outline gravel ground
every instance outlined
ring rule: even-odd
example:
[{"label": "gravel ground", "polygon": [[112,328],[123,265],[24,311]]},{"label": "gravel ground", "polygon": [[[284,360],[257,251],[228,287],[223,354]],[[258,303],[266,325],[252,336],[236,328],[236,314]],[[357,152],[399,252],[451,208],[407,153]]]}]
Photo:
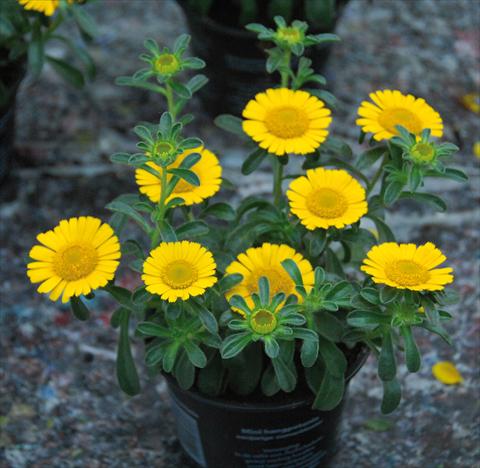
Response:
[{"label": "gravel ground", "polygon": [[[112,85],[114,77],[135,71],[143,37],[150,35],[170,45],[174,36],[186,30],[184,19],[174,1],[108,1],[91,9],[100,26],[100,34],[91,48],[100,72],[95,83],[82,92],[67,87],[48,69],[38,83],[24,82],[19,95],[17,144],[18,152],[11,178],[0,189],[0,359],[0,466],[15,467],[191,466],[179,449],[163,381],[143,379],[144,393],[129,400],[117,388],[114,375],[115,333],[107,324],[114,305],[100,294],[95,301],[95,318],[83,325],[72,321],[68,309],[37,296],[25,278],[24,261],[36,233],[51,227],[59,218],[85,214],[108,216],[103,206],[118,194],[136,190],[131,171],[110,165],[107,155],[135,147],[130,128],[139,120],[156,120],[163,106],[158,97]],[[430,240],[442,247],[455,271],[460,303],[451,310],[456,318],[449,328],[456,344],[451,348],[431,336],[418,336],[425,358],[420,373],[405,377],[405,396],[400,408],[393,416],[380,417],[381,388],[375,377],[375,364],[370,359],[351,384],[341,432],[341,449],[332,466],[338,467],[480,467],[478,358],[480,329],[479,296],[479,222],[480,174],[478,160],[472,154],[472,145],[479,137],[479,117],[459,105],[461,95],[479,90],[480,3],[468,0],[351,0],[337,29],[343,40],[334,50],[327,72],[340,99],[333,132],[356,143],[355,114],[359,102],[371,91],[381,87],[392,87],[423,96],[438,109],[445,119],[447,137],[462,149],[454,162],[471,176],[468,184],[431,184],[430,189],[446,198],[450,212],[441,214],[409,204],[399,204],[390,217],[401,239],[419,242]],[[242,152],[214,128],[196,100],[190,109],[199,116],[194,130],[220,155],[228,177],[237,176]],[[446,359],[455,362],[466,380],[461,386],[445,386],[431,377],[431,364]],[[269,173],[261,173],[239,184],[240,195],[270,191]],[[371,419],[387,421],[379,433],[368,429]],[[126,286],[139,280],[125,272],[120,279]],[[51,52],[62,55],[62,48]]]}]

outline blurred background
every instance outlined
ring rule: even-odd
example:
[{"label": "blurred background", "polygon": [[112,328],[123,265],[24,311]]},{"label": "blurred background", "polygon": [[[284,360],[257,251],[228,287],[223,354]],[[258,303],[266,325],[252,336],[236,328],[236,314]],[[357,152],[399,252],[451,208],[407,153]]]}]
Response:
[{"label": "blurred background", "polygon": [[[223,29],[203,30],[199,12],[186,14],[174,0],[101,0],[86,7],[99,26],[99,34],[89,48],[98,68],[97,79],[81,91],[68,86],[47,67],[37,83],[28,78],[22,83],[17,99],[16,151],[10,175],[0,186],[0,466],[129,466],[191,466],[180,450],[162,379],[151,380],[143,373],[143,394],[128,400],[117,387],[114,368],[116,333],[108,324],[114,305],[99,294],[92,305],[93,317],[85,324],[73,321],[69,309],[38,295],[25,276],[25,259],[37,233],[51,228],[62,218],[90,214],[109,219],[104,205],[119,194],[136,191],[133,170],[109,163],[110,153],[134,151],[136,141],[131,130],[139,120],[156,121],[166,106],[158,95],[114,85],[116,76],[130,75],[142,65],[138,58],[145,37],[152,37],[161,44],[172,45],[176,36],[188,31],[187,16],[194,35],[197,55],[208,54],[204,47]],[[466,105],[465,95],[480,92],[480,2],[473,0],[352,0],[341,3],[341,11],[330,24],[315,25],[316,30],[335,30],[343,39],[327,53],[321,50],[316,58],[339,102],[334,113],[333,133],[357,148],[358,129],[354,124],[359,103],[371,92],[386,87],[425,98],[444,117],[445,139],[461,147],[454,164],[470,175],[466,185],[448,181],[429,182],[429,190],[441,194],[449,205],[447,214],[404,201],[396,204],[389,218],[401,241],[424,242],[430,239],[441,248],[454,268],[461,302],[450,310],[456,318],[447,326],[455,341],[452,348],[432,336],[419,336],[418,342],[425,356],[420,373],[408,377],[401,406],[391,417],[380,416],[381,386],[375,375],[375,363],[371,359],[351,384],[340,435],[341,449],[332,466],[425,467],[468,467],[480,464],[479,424],[479,365],[480,333],[479,289],[480,159],[474,155],[474,144],[480,140],[478,107]],[[243,179],[239,170],[245,155],[238,143],[213,126],[217,98],[208,94],[194,99],[189,110],[197,117],[188,132],[199,137],[219,156],[227,178],[237,181],[238,190],[223,193],[232,202],[240,196],[271,193],[271,174],[259,171]],[[439,360],[452,360],[466,379],[461,386],[447,386],[432,378],[431,366]],[[213,58],[210,93],[221,92],[231,95],[229,75],[217,75]],[[216,12],[215,23],[224,18],[223,27],[238,27],[239,12],[224,7],[224,15]],[[131,286],[140,280],[129,271],[120,271],[120,283]],[[49,53],[69,60],[65,49],[51,45]],[[256,58],[246,56],[242,68],[255,69]],[[136,355],[141,370],[141,348]],[[252,81],[240,73],[240,82]],[[234,111],[238,103],[228,102]]]}]

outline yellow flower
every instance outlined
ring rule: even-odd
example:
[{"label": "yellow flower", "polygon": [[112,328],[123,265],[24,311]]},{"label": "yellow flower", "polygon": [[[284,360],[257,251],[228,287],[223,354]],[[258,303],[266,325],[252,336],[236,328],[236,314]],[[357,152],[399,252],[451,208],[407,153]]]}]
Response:
[{"label": "yellow flower", "polygon": [[363,101],[358,111],[359,118],[356,122],[362,129],[366,133],[373,132],[374,139],[379,141],[391,138],[399,134],[395,126],[399,125],[402,126],[415,135],[420,135],[424,129],[431,129],[431,136],[440,137],[443,135],[443,123],[439,114],[421,98],[416,98],[411,95],[404,95],[396,90],[386,90],[374,92],[369,95],[374,104],[368,101]]},{"label": "yellow flower", "polygon": [[435,268],[446,260],[446,256],[430,242],[420,246],[413,244],[399,244],[392,242],[387,242],[371,248],[360,269],[372,276],[374,282],[401,289],[420,291],[426,290],[430,291],[443,290],[445,285],[453,282],[452,268]]},{"label": "yellow flower", "polygon": [[480,159],[480,141],[476,142],[475,142],[473,146],[473,152],[476,157]]},{"label": "yellow flower", "polygon": [[[60,0],[17,0],[27,10],[31,10],[40,12],[48,16],[52,16],[55,12],[59,6]],[[72,3],[74,0],[69,0],[68,3]]]},{"label": "yellow flower", "polygon": [[261,277],[268,278],[270,285],[270,291],[272,296],[282,291],[287,295],[293,294],[297,296],[300,301],[301,297],[295,290],[295,284],[280,263],[287,259],[291,259],[295,261],[301,273],[306,291],[310,291],[314,282],[314,273],[310,262],[288,245],[277,245],[268,243],[264,243],[261,247],[247,249],[246,253],[241,253],[236,260],[229,265],[225,272],[227,275],[234,274],[242,274],[243,280],[225,294],[228,300],[234,295],[239,295],[245,298],[249,306],[253,305],[250,294],[258,292],[258,282]]},{"label": "yellow flower", "polygon": [[216,265],[211,252],[198,243],[186,241],[172,242],[162,243],[152,251],[144,263],[142,279],[146,285],[146,289],[151,293],[160,295],[163,300],[174,302],[178,299],[186,300],[192,296],[202,295],[206,289],[214,285],[217,281],[215,274]]},{"label": "yellow flower", "polygon": [[332,119],[330,110],[324,106],[323,101],[304,91],[295,91],[285,88],[269,89],[265,92],[257,94],[254,99],[249,101],[243,112],[243,130],[263,148],[276,155],[281,156],[286,153],[307,154],[313,152],[326,138],[328,134],[328,127]]},{"label": "yellow flower", "polygon": [[463,96],[462,95],[461,101],[465,108],[469,110],[474,113],[480,114],[480,94],[478,93],[470,93]]},{"label": "yellow flower", "polygon": [[174,74],[179,71],[181,66],[179,61],[175,54],[165,53],[158,56],[155,60],[154,65],[155,71],[163,75],[170,75]]},{"label": "yellow flower", "polygon": [[[210,151],[204,148],[198,148],[191,150],[185,151],[177,157],[176,161],[169,166],[169,168],[177,168],[188,155],[194,153],[199,153],[201,158],[190,170],[194,172],[198,177],[200,181],[200,186],[193,185],[182,179],[178,181],[171,195],[167,198],[167,202],[174,198],[183,198],[185,206],[199,203],[217,193],[221,184],[222,169],[216,156]],[[159,203],[161,192],[161,178],[143,169],[136,169],[136,181],[139,186],[140,192],[146,195],[153,203]],[[148,162],[147,165],[160,173],[161,168],[153,162]],[[172,177],[170,174],[166,180],[170,181]]]},{"label": "yellow flower", "polygon": [[311,230],[318,228],[326,229],[331,226],[342,228],[357,221],[369,210],[365,198],[365,191],[358,181],[344,170],[330,170],[322,168],[307,170],[306,176],[302,176],[292,181],[287,192],[291,212],[300,218],[302,224]]},{"label": "yellow flower", "polygon": [[62,302],[67,302],[71,297],[88,294],[93,290],[106,285],[108,281],[113,279],[121,257],[119,241],[112,228],[107,224],[102,224],[101,220],[93,217],[79,217],[61,221],[54,229],[38,235],[37,240],[43,245],[35,245],[28,255],[35,261],[27,265],[27,274],[32,283],[41,283],[37,292],[49,294],[51,300],[56,301],[62,294]]},{"label": "yellow flower", "polygon": [[448,385],[463,383],[464,379],[454,364],[448,361],[440,361],[432,366],[432,372],[435,378],[441,382]]}]

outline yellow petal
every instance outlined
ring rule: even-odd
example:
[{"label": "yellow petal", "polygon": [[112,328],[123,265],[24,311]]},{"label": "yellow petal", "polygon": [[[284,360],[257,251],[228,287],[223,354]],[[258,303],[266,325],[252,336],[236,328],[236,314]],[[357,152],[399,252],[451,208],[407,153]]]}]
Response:
[{"label": "yellow petal", "polygon": [[435,378],[441,382],[448,385],[463,383],[464,379],[458,370],[452,362],[446,361],[440,361],[435,364],[432,368],[432,372]]}]

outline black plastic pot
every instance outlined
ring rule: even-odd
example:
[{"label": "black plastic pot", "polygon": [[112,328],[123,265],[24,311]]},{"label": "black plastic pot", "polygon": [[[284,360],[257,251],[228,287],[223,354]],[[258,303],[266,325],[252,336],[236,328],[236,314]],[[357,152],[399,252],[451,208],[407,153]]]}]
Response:
[{"label": "black plastic pot", "polygon": [[[336,452],[336,438],[341,416],[343,403],[333,410],[324,412],[311,409],[313,398],[311,394],[285,394],[259,402],[232,400],[217,398],[210,398],[193,391],[186,391],[180,388],[172,378],[167,376],[168,386],[179,439],[184,450],[189,457],[202,467],[214,468],[267,467],[289,468],[326,466]],[[347,384],[365,363],[368,353],[367,349],[361,348],[348,368]]]},{"label": "black plastic pot", "polygon": [[[15,108],[17,91],[25,75],[26,69],[26,65],[25,58],[5,65],[0,65],[0,78],[6,90],[3,102],[0,102],[0,185],[8,175],[14,151],[15,121]],[[0,50],[0,56],[2,55]]]},{"label": "black plastic pot", "polygon": [[[178,0],[185,13],[192,38],[192,46],[195,54],[206,61],[207,67],[204,72],[208,77],[210,81],[199,93],[206,111],[213,116],[223,113],[230,113],[236,115],[240,115],[246,103],[257,93],[266,89],[275,83],[274,78],[265,71],[265,63],[266,57],[265,48],[272,46],[258,40],[255,34],[243,29],[228,26],[228,18],[221,22],[210,17],[200,15],[191,9],[185,0]],[[321,73],[324,69],[331,51],[330,45],[315,48],[309,56],[313,62],[314,69]],[[216,15],[222,18],[227,16],[228,10],[232,7],[227,5]],[[314,33],[333,32],[335,24],[327,30],[311,31]],[[344,5],[347,1],[341,1],[337,13],[337,20]]]}]

